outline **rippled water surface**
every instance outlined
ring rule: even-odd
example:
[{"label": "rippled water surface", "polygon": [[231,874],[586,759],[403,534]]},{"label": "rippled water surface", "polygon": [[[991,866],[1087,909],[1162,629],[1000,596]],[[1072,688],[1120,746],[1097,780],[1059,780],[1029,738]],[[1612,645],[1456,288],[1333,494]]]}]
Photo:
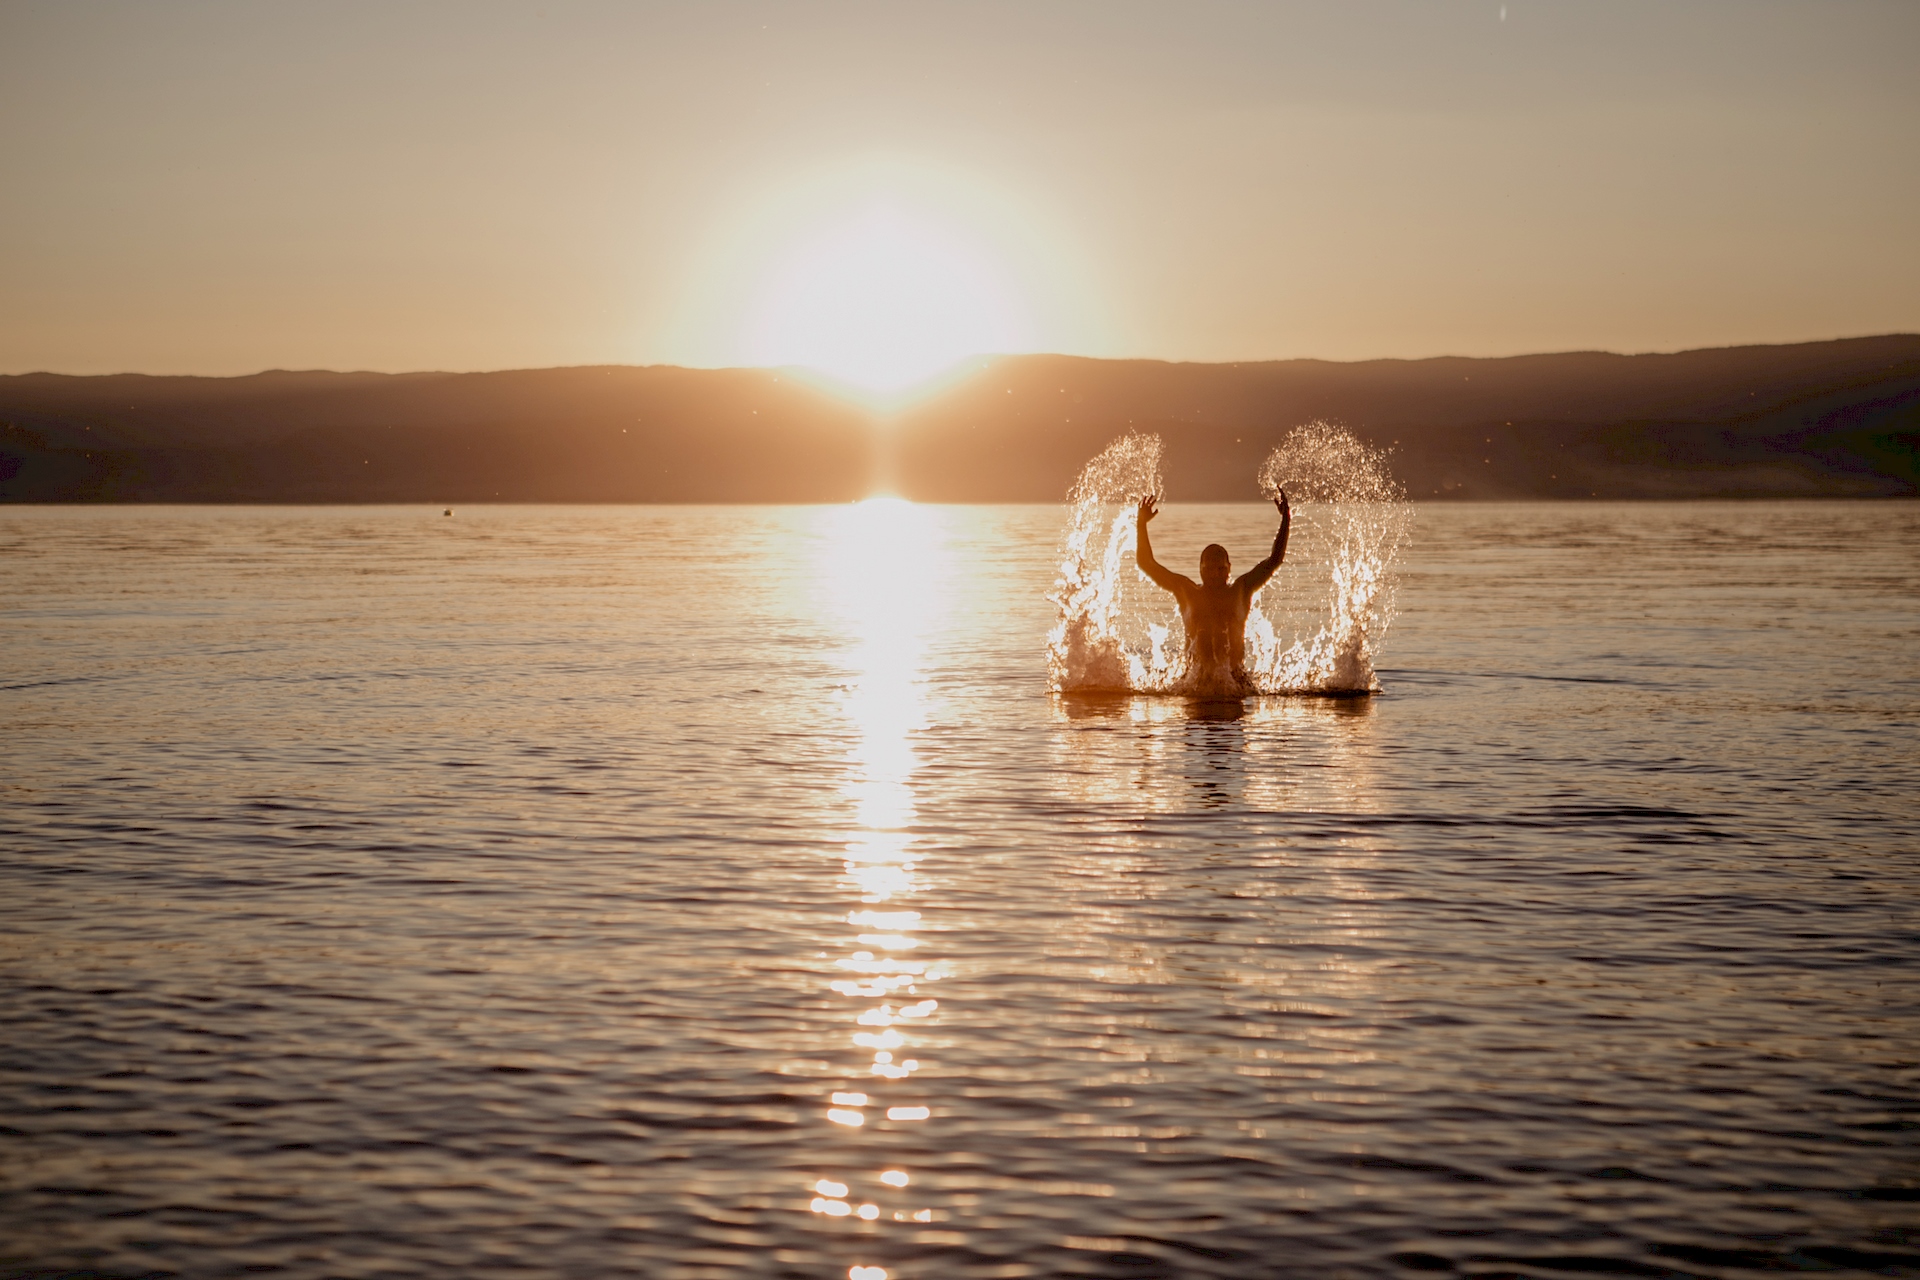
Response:
[{"label": "rippled water surface", "polygon": [[[0,1274],[827,1278],[1693,1275],[1829,1270],[1920,1275],[1920,662],[1920,505],[1446,506],[1418,511],[1376,699],[1210,703],[1049,695],[1044,660],[1060,511],[874,504],[843,508],[0,509],[0,1041]],[[1154,529],[1162,559],[1182,569],[1215,537],[1250,564],[1271,536],[1270,508],[1171,507]]]}]

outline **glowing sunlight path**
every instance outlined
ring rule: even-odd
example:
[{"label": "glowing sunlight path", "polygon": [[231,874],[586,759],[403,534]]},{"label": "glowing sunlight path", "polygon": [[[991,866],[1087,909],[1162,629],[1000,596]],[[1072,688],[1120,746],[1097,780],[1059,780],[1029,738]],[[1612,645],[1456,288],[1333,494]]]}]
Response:
[{"label": "glowing sunlight path", "polygon": [[[894,1126],[928,1120],[933,1113],[928,1096],[912,1079],[923,1064],[912,1055],[916,1034],[931,1022],[939,1003],[920,989],[943,977],[943,965],[918,956],[921,913],[911,906],[924,887],[916,871],[913,733],[926,723],[923,659],[942,610],[945,554],[935,511],[897,498],[874,498],[833,512],[819,570],[831,602],[853,640],[843,707],[853,732],[843,793],[851,815],[842,873],[858,904],[845,917],[853,935],[835,964],[844,976],[831,980],[831,991],[847,1001],[848,1037],[860,1062],[825,1101],[825,1117],[839,1138],[821,1153],[830,1166],[808,1186],[810,1211],[821,1219],[926,1224],[942,1216],[915,1196],[913,1171],[884,1156]],[[886,1280],[886,1270],[856,1260],[848,1276]],[[870,1118],[878,1131],[866,1137]]]}]

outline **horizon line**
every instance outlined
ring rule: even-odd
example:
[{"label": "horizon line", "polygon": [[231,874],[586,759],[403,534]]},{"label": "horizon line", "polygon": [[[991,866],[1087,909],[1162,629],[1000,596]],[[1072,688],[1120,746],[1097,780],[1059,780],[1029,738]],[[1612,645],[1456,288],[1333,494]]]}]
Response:
[{"label": "horizon line", "polygon": [[[1065,352],[979,352],[960,358],[933,379],[954,375],[974,361],[1067,360],[1109,364],[1150,364],[1223,368],[1288,364],[1362,365],[1367,364],[1408,364],[1447,361],[1490,362],[1576,356],[1603,356],[1624,359],[1701,354],[1707,352],[1776,348],[1781,349],[1894,339],[1920,339],[1920,332],[1895,331],[1780,342],[1731,343],[1666,350],[1615,351],[1602,348],[1580,348],[1487,355],[1376,356],[1353,359],[1301,356],[1208,360],[1187,360],[1148,356],[1099,356]],[[315,375],[382,377],[454,377],[590,370],[671,370],[695,373],[785,373],[812,378],[820,377],[820,371],[800,365],[701,365],[655,362],[534,365],[464,369],[354,369],[273,367],[235,374],[155,373],[133,370],[93,373],[68,373],[46,368],[0,373],[0,378],[127,378],[237,380],[278,375]]]}]

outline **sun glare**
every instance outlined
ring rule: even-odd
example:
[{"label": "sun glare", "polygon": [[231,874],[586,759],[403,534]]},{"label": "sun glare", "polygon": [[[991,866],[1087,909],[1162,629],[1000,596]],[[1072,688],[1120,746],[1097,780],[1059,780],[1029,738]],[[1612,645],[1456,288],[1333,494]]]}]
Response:
[{"label": "sun glare", "polygon": [[890,203],[870,206],[795,243],[767,282],[750,315],[745,347],[752,364],[806,367],[874,394],[899,393],[932,378],[974,354],[1024,349],[1032,340],[1032,327],[1023,302],[1006,272],[984,249],[927,215]]},{"label": "sun glare", "polygon": [[876,154],[797,162],[783,173],[742,173],[722,203],[728,212],[711,223],[680,266],[680,303],[670,327],[653,338],[669,361],[700,366],[783,367],[838,394],[886,411],[904,405],[973,368],[971,357],[1046,351],[1092,354],[1108,347],[1114,310],[1096,284],[1085,240],[1049,209],[986,177],[921,156]]}]

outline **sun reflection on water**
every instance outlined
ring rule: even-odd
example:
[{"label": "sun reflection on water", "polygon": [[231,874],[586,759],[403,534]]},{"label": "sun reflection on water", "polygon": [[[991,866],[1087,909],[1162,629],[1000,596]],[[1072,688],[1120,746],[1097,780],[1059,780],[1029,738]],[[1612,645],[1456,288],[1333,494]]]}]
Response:
[{"label": "sun reflection on water", "polygon": [[[897,1148],[919,1145],[919,1124],[933,1117],[932,1101],[914,1077],[923,1068],[915,1049],[940,1006],[924,989],[944,976],[940,962],[923,958],[922,914],[910,904],[924,891],[914,826],[916,815],[914,734],[927,723],[926,649],[940,621],[948,563],[937,512],[899,499],[878,498],[832,512],[818,577],[850,643],[840,709],[851,732],[843,792],[848,814],[842,876],[852,899],[830,989],[845,1002],[847,1040],[833,1053],[848,1063],[843,1083],[825,1098],[824,1117],[834,1128],[822,1134],[824,1158],[835,1163],[807,1186],[810,1212],[868,1240],[881,1223],[927,1224],[942,1216],[908,1190],[916,1181]],[[862,1258],[849,1268],[849,1276],[880,1280],[888,1272]]]}]

